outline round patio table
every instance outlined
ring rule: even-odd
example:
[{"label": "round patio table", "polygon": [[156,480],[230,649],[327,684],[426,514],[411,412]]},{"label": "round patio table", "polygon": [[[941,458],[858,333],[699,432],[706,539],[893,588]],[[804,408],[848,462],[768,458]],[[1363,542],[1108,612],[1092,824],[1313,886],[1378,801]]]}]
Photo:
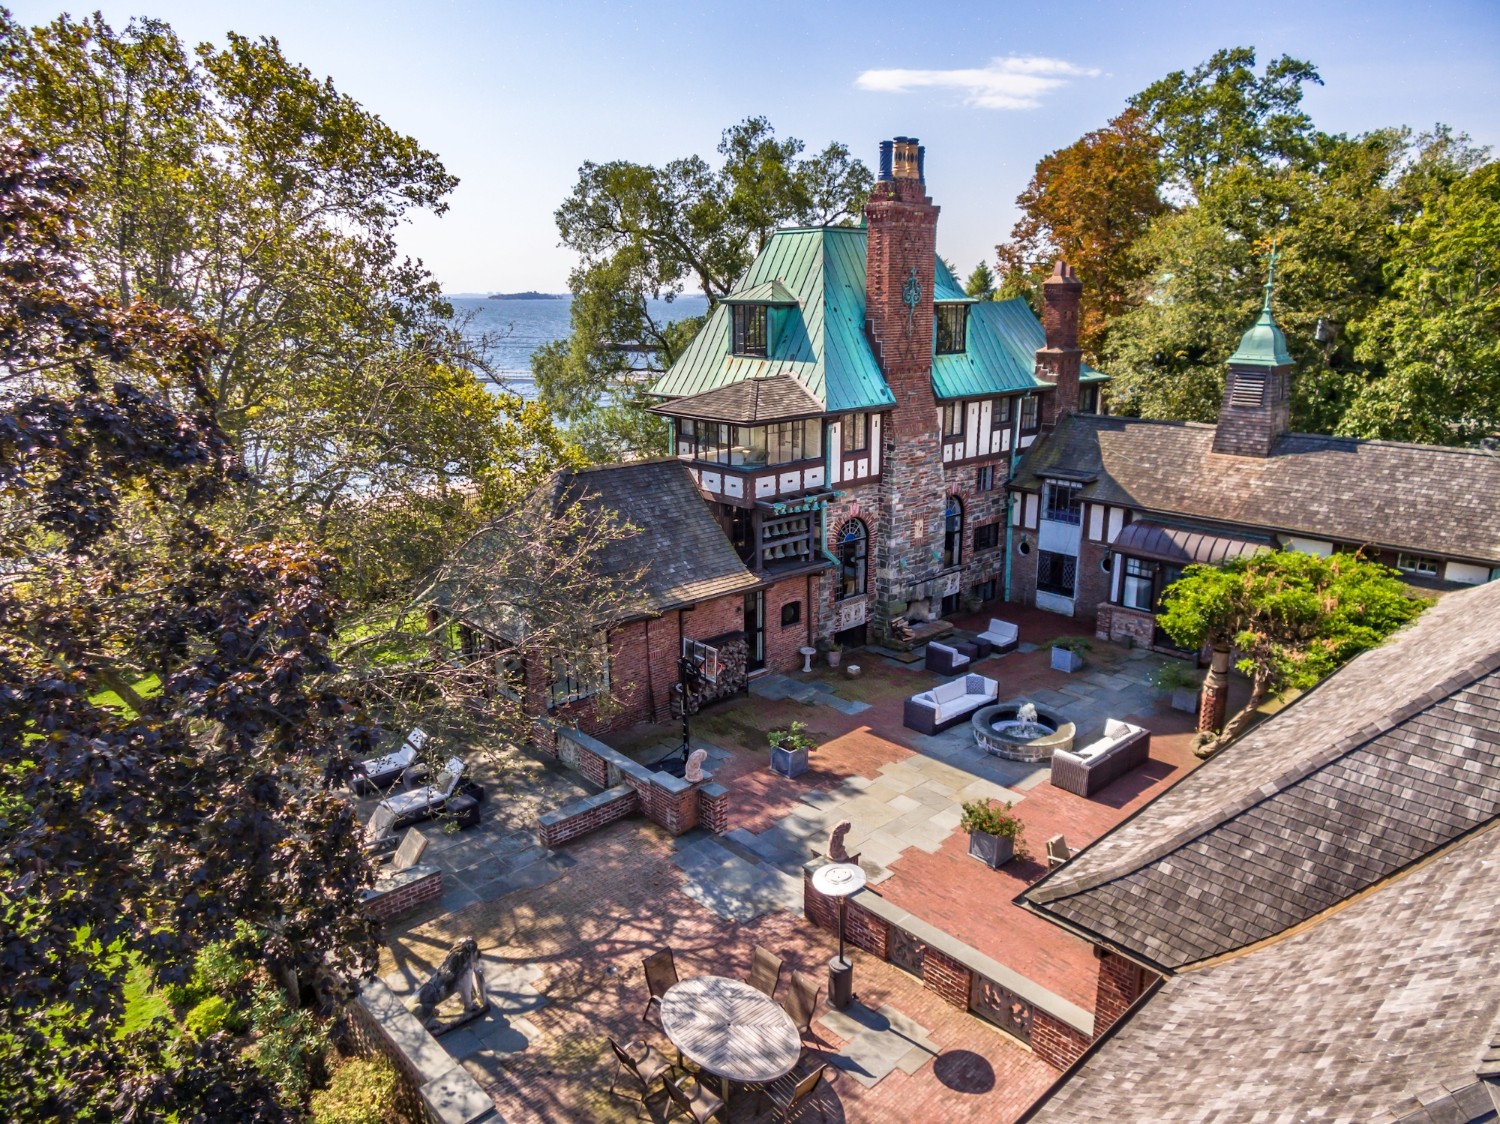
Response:
[{"label": "round patio table", "polygon": [[800,1036],[794,1023],[773,999],[742,981],[713,976],[684,979],[669,989],[661,999],[660,1016],[666,1035],[685,1057],[722,1080],[722,1098],[729,1103],[729,1081],[764,1084],[784,1076],[794,1068],[801,1054]]}]

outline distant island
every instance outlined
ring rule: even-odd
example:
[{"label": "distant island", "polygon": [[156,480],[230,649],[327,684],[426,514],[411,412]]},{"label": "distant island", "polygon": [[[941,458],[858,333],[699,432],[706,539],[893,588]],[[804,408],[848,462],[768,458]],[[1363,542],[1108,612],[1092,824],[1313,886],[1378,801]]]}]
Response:
[{"label": "distant island", "polygon": [[490,294],[488,300],[568,300],[568,294],[553,294],[534,291],[526,291],[514,293],[498,293]]}]

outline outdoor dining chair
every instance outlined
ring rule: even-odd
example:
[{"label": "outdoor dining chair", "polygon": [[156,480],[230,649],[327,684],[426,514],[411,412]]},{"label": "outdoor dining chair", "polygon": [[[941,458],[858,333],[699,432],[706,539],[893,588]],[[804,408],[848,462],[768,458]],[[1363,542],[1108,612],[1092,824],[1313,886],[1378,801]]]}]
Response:
[{"label": "outdoor dining chair", "polygon": [[653,1005],[659,1006],[663,995],[679,981],[671,948],[664,948],[643,959],[643,963],[648,991],[648,1000],[642,1016],[643,1021],[647,1021]]},{"label": "outdoor dining chair", "polygon": [[778,1121],[784,1124],[803,1111],[814,1096],[827,1075],[828,1067],[820,1064],[815,1070],[797,1079],[790,1075],[779,1080],[758,1086],[759,1090],[767,1096],[779,1111]]},{"label": "outdoor dining chair", "polygon": [[753,954],[752,969],[745,982],[774,1000],[783,969],[782,959],[756,945]]},{"label": "outdoor dining chair", "polygon": [[670,1076],[663,1078],[669,1096],[676,1106],[671,1115],[675,1116],[677,1110],[685,1110],[697,1124],[705,1124],[716,1117],[725,1107],[725,1101],[704,1087],[698,1078],[690,1075],[685,1082],[687,1089],[675,1082]]},{"label": "outdoor dining chair", "polygon": [[794,970],[792,974],[791,986],[786,999],[782,1004],[783,1009],[792,1020],[802,1038],[806,1038],[811,1033],[811,1023],[815,1014],[821,989],[815,978]]},{"label": "outdoor dining chair", "polygon": [[631,1074],[640,1083],[642,1091],[641,1099],[643,1103],[652,1085],[670,1071],[671,1063],[657,1050],[641,1040],[635,1040],[622,1047],[611,1036],[609,1043],[618,1061],[618,1065],[610,1089],[611,1096],[615,1093],[619,1077],[622,1070]]}]

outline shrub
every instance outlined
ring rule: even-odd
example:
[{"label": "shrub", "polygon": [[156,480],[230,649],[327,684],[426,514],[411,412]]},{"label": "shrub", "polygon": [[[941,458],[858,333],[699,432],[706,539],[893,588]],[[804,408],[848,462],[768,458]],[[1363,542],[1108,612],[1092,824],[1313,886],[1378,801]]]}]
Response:
[{"label": "shrub", "polygon": [[1024,846],[1024,824],[1009,812],[1013,804],[1009,802],[994,808],[986,799],[963,803],[960,829],[968,833],[980,832],[1012,839],[1016,856],[1023,859],[1028,857]]},{"label": "shrub", "polygon": [[811,750],[816,748],[815,742],[806,734],[807,727],[805,722],[793,721],[788,728],[771,731],[768,736],[769,744],[773,747],[779,747],[790,750],[804,749]]},{"label": "shrub", "polygon": [[328,1041],[324,1027],[312,1013],[304,1009],[293,1010],[281,992],[272,984],[263,983],[256,989],[251,1003],[250,1024],[257,1039],[253,1063],[265,1078],[276,1087],[283,1103],[300,1105],[310,1089],[319,1082]]},{"label": "shrub", "polygon": [[1158,690],[1171,691],[1198,686],[1199,682],[1197,676],[1186,668],[1184,664],[1177,660],[1169,660],[1151,674],[1151,682]]},{"label": "shrub", "polygon": [[214,995],[202,1000],[187,1013],[183,1021],[184,1029],[189,1036],[200,1041],[223,1029],[228,1028],[233,1016],[233,1009],[230,1003],[221,996]]},{"label": "shrub", "polygon": [[390,1124],[399,1118],[396,1109],[400,1075],[387,1057],[378,1056],[351,1059],[343,1063],[334,1073],[328,1087],[311,1095],[310,1124]]},{"label": "shrub", "polygon": [[1051,641],[1050,647],[1068,650],[1080,655],[1092,649],[1092,642],[1084,636],[1064,636]]}]

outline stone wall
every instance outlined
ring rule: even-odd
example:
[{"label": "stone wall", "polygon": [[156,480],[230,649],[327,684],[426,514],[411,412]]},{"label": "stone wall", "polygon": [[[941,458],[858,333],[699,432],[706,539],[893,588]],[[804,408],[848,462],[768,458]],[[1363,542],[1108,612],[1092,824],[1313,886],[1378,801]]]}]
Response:
[{"label": "stone wall", "polygon": [[416,911],[426,904],[441,898],[443,891],[442,870],[437,867],[424,864],[384,876],[364,902],[364,911],[385,923]]},{"label": "stone wall", "polygon": [[[928,988],[949,1003],[984,1019],[1029,1045],[1038,1056],[1060,1070],[1074,1063],[1094,1037],[1094,1016],[891,903],[868,888],[849,897],[845,909],[845,942],[917,975]],[[815,925],[830,931],[837,931],[838,902],[819,893],[812,885],[812,874],[827,861],[819,858],[804,866],[804,914]]]},{"label": "stone wall", "polygon": [[408,1120],[440,1124],[505,1124],[489,1096],[379,979],[363,982],[358,995],[346,1006],[351,1037],[362,1054],[382,1053],[392,1060],[400,1076],[399,1107]]}]

